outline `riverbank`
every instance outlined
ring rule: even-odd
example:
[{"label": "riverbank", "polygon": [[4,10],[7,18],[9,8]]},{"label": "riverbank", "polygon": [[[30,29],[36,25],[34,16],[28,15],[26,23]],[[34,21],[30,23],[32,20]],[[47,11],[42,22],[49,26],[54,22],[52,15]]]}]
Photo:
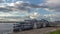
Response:
[{"label": "riverbank", "polygon": [[56,29],[60,29],[60,27],[46,27],[46,28],[34,29],[25,31],[15,32],[11,34],[47,34],[48,32],[52,32],[58,30]]},{"label": "riverbank", "polygon": [[60,34],[60,29],[57,30],[53,32],[48,33],[50,34]]}]

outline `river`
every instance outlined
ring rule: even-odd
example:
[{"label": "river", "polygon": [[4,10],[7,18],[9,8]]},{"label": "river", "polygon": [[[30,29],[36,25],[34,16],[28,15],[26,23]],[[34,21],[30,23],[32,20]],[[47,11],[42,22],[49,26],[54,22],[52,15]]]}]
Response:
[{"label": "river", "polygon": [[2,34],[7,33],[5,34],[9,33],[12,33],[13,31],[13,24],[15,23],[0,23],[0,34]]}]

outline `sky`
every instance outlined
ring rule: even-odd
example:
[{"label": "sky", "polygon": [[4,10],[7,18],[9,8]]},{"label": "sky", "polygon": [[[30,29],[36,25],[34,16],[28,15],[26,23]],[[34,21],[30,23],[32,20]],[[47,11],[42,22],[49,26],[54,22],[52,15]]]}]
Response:
[{"label": "sky", "polygon": [[22,21],[26,19],[39,19],[37,20],[43,19],[51,21],[60,21],[60,0],[0,0],[0,21]]}]

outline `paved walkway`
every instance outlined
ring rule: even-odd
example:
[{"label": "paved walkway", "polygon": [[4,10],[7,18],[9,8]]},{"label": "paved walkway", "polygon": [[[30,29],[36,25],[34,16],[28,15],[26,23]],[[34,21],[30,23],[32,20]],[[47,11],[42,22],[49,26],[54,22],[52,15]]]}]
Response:
[{"label": "paved walkway", "polygon": [[48,27],[46,28],[34,29],[26,31],[16,32],[18,33],[11,33],[14,34],[46,34],[46,33],[54,31],[60,28],[60,27]]}]

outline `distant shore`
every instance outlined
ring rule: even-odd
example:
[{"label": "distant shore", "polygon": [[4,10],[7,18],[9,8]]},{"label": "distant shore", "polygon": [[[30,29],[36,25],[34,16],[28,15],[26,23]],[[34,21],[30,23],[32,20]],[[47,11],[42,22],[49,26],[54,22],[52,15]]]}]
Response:
[{"label": "distant shore", "polygon": [[0,23],[15,23],[20,21],[0,21]]}]

